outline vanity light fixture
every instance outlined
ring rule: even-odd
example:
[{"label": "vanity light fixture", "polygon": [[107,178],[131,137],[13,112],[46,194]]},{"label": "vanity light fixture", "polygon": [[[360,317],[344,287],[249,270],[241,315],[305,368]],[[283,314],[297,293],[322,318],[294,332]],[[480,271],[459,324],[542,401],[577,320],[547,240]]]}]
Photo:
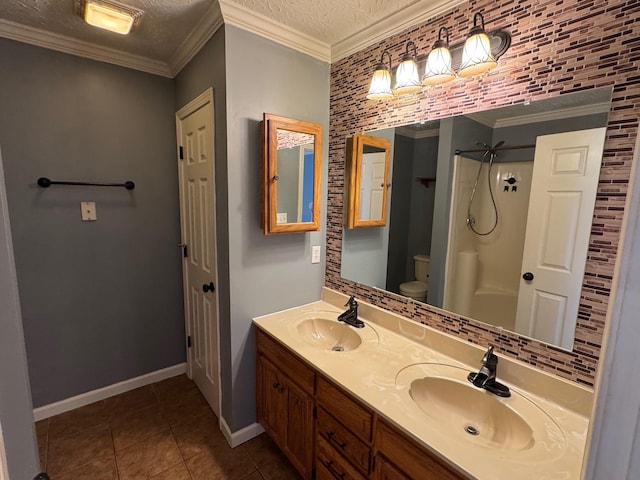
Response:
[{"label": "vanity light fixture", "polygon": [[[377,66],[370,84],[370,88],[366,98],[373,100],[388,100],[394,97],[391,88],[391,56],[386,48],[381,55],[380,63]],[[385,53],[388,58],[388,63],[385,63]]]},{"label": "vanity light fixture", "polygon": [[128,34],[142,15],[143,11],[109,0],[82,0],[80,11],[83,18],[90,25],[124,35]]},{"label": "vanity light fixture", "polygon": [[[416,44],[412,41],[407,41],[405,53],[395,72],[395,86],[391,88],[393,67],[390,54],[386,48],[383,52],[380,62],[376,67],[367,96],[370,100],[388,100],[401,95],[419,92],[424,86],[429,87],[449,82],[458,77],[464,78],[487,72],[497,66],[497,60],[507,51],[511,44],[511,34],[503,28],[485,32],[483,15],[478,11],[474,16],[474,24],[465,41],[449,47],[449,30],[445,26],[439,29],[438,38],[428,56],[418,57]],[[418,71],[418,62],[424,66],[424,74],[420,83]],[[385,63],[385,54],[389,60]]]},{"label": "vanity light fixture", "polygon": [[[425,73],[422,79],[423,86],[431,86],[445,83],[455,79],[456,75],[452,67],[452,57],[449,48],[449,33],[447,27],[441,27],[438,34],[438,38],[427,58],[426,63]],[[442,37],[443,30],[444,31],[446,42]]]},{"label": "vanity light fixture", "polygon": [[[396,71],[396,80],[393,92],[396,95],[405,95],[418,92],[422,89],[419,74],[417,60],[417,49],[415,43],[412,41],[408,41],[406,45],[406,50],[401,62]],[[413,51],[409,52],[411,48]]]},{"label": "vanity light fixture", "polygon": [[[474,15],[474,26],[470,31],[465,42],[462,55],[462,60],[458,75],[463,78],[468,77],[486,72],[496,67],[498,63],[491,51],[491,43],[489,38],[484,29],[484,19],[482,13],[478,12]],[[479,19],[480,25],[478,23]]]}]

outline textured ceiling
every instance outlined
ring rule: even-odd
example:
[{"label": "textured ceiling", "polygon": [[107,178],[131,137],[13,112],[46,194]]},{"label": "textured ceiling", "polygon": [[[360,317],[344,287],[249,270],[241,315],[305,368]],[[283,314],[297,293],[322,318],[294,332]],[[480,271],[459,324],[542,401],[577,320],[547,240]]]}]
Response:
[{"label": "textured ceiling", "polygon": [[408,6],[419,3],[419,0],[228,0],[242,6],[307,34],[325,43],[332,45]]},{"label": "textured ceiling", "polygon": [[334,46],[343,42],[336,51],[343,56],[364,46],[378,39],[377,35],[388,36],[393,28],[406,28],[407,22],[414,22],[422,15],[430,15],[438,8],[449,8],[465,0],[114,0],[145,12],[129,35],[124,36],[89,26],[77,13],[81,0],[0,0],[0,36],[122,65],[167,76],[174,76],[211,35],[223,20],[275,40],[326,61],[331,61]]},{"label": "textured ceiling", "polygon": [[0,0],[0,18],[49,32],[156,60],[167,61],[215,0],[123,0],[119,2],[144,11],[141,21],[129,35],[124,36],[96,28],[87,24],[75,13],[77,0]]}]

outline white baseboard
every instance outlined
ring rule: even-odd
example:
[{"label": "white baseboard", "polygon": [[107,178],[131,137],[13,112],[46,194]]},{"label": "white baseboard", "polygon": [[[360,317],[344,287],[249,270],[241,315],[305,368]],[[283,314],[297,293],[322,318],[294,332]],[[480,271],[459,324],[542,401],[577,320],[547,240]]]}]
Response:
[{"label": "white baseboard", "polygon": [[264,432],[264,428],[258,423],[254,423],[236,432],[231,432],[229,427],[224,418],[220,416],[220,428],[229,445],[233,448],[248,441]]},{"label": "white baseboard", "polygon": [[35,408],[33,412],[35,421],[39,421],[83,406],[141,387],[185,373],[186,371],[186,363],[182,363],[159,370],[137,377],[104,387],[44,406]]}]

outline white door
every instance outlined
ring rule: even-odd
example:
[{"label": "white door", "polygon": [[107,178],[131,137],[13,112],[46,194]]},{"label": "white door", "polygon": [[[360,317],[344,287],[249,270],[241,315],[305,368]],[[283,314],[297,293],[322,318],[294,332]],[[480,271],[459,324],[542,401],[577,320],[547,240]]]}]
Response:
[{"label": "white door", "polygon": [[362,155],[362,174],[360,198],[360,219],[370,220],[382,218],[382,210],[384,194],[385,166],[386,152],[377,152],[375,153],[367,153]]},{"label": "white door", "polygon": [[182,243],[186,254],[183,259],[183,282],[187,333],[190,346],[188,350],[188,373],[201,391],[215,413],[219,416],[220,402],[218,311],[216,286],[217,280],[216,257],[214,174],[214,151],[213,96],[211,89],[177,112],[178,144],[181,148],[179,167]]},{"label": "white door", "polygon": [[516,321],[516,332],[570,349],[573,345],[575,324],[577,317],[601,162],[606,128],[593,129],[542,136],[537,138],[523,258]]}]

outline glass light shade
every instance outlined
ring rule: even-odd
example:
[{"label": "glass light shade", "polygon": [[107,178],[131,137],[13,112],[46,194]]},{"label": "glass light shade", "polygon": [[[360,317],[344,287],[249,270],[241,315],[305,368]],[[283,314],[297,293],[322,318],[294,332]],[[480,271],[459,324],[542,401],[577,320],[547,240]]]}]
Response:
[{"label": "glass light shade", "polygon": [[449,50],[442,42],[442,45],[436,44],[427,57],[425,73],[422,79],[423,85],[430,86],[441,84],[454,80],[456,75],[452,68],[452,58]]},{"label": "glass light shade", "polygon": [[465,42],[462,55],[462,60],[458,75],[461,77],[468,77],[486,72],[496,67],[497,62],[491,52],[490,41],[488,36],[483,29],[473,28]]},{"label": "glass light shade", "polygon": [[90,25],[117,33],[125,35],[129,33],[134,22],[135,18],[133,15],[101,3],[93,3],[89,1],[85,4],[84,19]]},{"label": "glass light shade", "polygon": [[414,93],[420,91],[422,87],[419,76],[417,62],[410,57],[408,59],[406,56],[396,69],[396,82],[393,91],[395,95],[404,95]]},{"label": "glass light shade", "polygon": [[372,100],[387,100],[393,98],[393,94],[391,90],[391,72],[383,63],[377,67],[372,78],[368,94],[366,98]]}]

